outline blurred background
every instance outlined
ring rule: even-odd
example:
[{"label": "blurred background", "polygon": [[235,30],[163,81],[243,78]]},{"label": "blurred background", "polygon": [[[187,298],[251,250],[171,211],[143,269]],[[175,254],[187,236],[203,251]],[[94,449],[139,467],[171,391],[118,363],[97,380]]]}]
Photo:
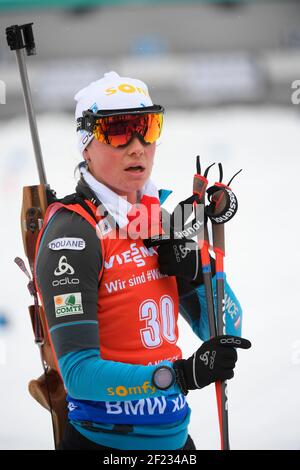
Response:
[{"label": "blurred background", "polygon": [[[50,417],[27,393],[27,382],[41,374],[38,351],[34,345],[27,308],[31,299],[26,289],[26,279],[13,262],[14,256],[23,254],[19,220],[23,185],[39,184],[23,100],[21,84],[14,52],[6,44],[5,27],[33,21],[37,55],[26,60],[48,181],[60,196],[73,192],[76,182],[73,171],[81,158],[77,149],[74,117],[74,93],[112,69],[123,76],[138,78],[147,83],[153,101],[166,107],[164,132],[158,146],[153,177],[158,186],[174,190],[165,208],[170,209],[191,193],[196,154],[200,154],[204,168],[214,161],[223,163],[226,183],[238,169],[244,168],[232,187],[239,199],[239,213],[226,229],[226,269],[229,280],[244,308],[244,336],[252,340],[253,346],[250,351],[241,351],[235,377],[229,384],[230,437],[232,449],[300,449],[300,443],[300,315],[297,279],[299,260],[299,218],[297,214],[300,128],[300,2],[288,0],[219,1],[31,0],[0,0],[0,193],[1,215],[0,233],[1,253],[0,288],[0,449],[53,449]],[[219,437],[214,387],[188,394],[192,412],[190,431],[198,449],[219,449]],[[200,343],[180,319],[180,344],[186,358]],[[219,175],[211,170],[211,184]]]}]

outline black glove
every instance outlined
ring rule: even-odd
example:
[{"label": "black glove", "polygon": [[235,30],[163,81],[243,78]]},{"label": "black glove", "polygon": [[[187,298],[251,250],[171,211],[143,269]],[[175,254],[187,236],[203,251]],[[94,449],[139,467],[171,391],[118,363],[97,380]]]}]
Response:
[{"label": "black glove", "polygon": [[[196,196],[192,196],[187,199],[179,203],[170,217],[169,225],[165,215],[162,221],[162,226],[167,235],[156,236],[143,241],[146,247],[157,246],[159,268],[161,273],[171,276],[181,277],[199,284],[203,282],[202,268],[200,251],[196,242],[192,238],[196,237],[198,232],[204,229],[204,223],[203,212],[196,210],[195,216],[191,223],[186,222],[194,211],[193,204],[195,200]],[[215,275],[215,260],[211,257],[211,265],[212,275]]]},{"label": "black glove", "polygon": [[[162,240],[156,243],[158,255],[159,270],[163,274],[180,277],[192,281],[197,285],[203,283],[203,275],[200,251],[197,243],[189,239],[184,238],[182,239],[174,239]],[[210,256],[212,277],[215,273],[215,260]]]},{"label": "black glove", "polygon": [[177,381],[183,393],[187,394],[188,390],[199,389],[219,380],[224,381],[233,377],[235,364],[237,360],[237,353],[235,348],[250,349],[251,343],[246,339],[228,335],[223,335],[211,339],[203,343],[199,349],[189,358],[175,361],[173,365],[177,377]]}]

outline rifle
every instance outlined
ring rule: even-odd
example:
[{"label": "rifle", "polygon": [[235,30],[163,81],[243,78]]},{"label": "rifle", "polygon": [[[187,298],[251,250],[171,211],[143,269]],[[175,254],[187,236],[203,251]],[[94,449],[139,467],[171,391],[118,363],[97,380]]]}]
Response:
[{"label": "rifle", "polygon": [[36,54],[34,37],[32,28],[33,22],[22,25],[13,25],[6,28],[7,43],[11,50],[15,51],[20,74],[27,117],[29,123],[39,177],[40,184],[36,185],[23,187],[23,196],[21,214],[21,227],[24,249],[28,261],[31,274],[27,270],[24,261],[17,256],[14,261],[26,275],[29,280],[27,287],[34,300],[33,305],[28,306],[36,344],[39,348],[44,373],[37,379],[30,380],[28,388],[31,396],[50,412],[51,416],[55,449],[57,449],[62,438],[67,419],[66,394],[63,383],[55,362],[50,340],[47,323],[44,311],[40,305],[34,279],[35,252],[37,239],[43,224],[47,207],[56,200],[55,193],[47,182],[31,94],[26,65],[24,48],[28,56]]}]

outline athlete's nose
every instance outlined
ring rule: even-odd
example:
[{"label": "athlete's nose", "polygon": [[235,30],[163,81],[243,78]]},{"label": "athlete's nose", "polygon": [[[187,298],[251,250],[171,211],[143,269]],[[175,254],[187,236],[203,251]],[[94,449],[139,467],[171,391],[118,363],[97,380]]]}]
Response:
[{"label": "athlete's nose", "polygon": [[137,136],[134,136],[128,145],[127,150],[128,155],[133,156],[137,155],[138,156],[143,155],[144,153],[144,145]]}]

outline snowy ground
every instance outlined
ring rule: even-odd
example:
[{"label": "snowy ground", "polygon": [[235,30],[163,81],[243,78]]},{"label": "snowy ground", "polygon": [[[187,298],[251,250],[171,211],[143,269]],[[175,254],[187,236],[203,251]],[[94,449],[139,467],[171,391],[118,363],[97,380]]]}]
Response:
[{"label": "snowy ground", "polygon": [[[166,207],[171,207],[191,193],[196,154],[201,154],[203,163],[222,162],[225,169],[225,182],[241,167],[244,172],[235,180],[233,187],[239,198],[239,212],[227,227],[227,250],[226,269],[229,278],[244,308],[244,335],[253,342],[252,350],[240,352],[235,377],[229,384],[230,431],[232,449],[300,449],[300,311],[296,275],[299,264],[299,216],[296,210],[300,164],[299,146],[300,126],[299,106],[289,110],[276,108],[228,108],[222,111],[167,113],[163,138],[157,150],[156,163],[153,176],[159,187],[175,189]],[[27,391],[27,382],[41,373],[38,351],[34,345],[27,309],[30,298],[27,292],[25,277],[13,262],[14,256],[23,254],[19,223],[22,186],[38,183],[26,118],[5,123],[1,122],[0,135],[1,148],[0,187],[1,214],[0,237],[2,250],[0,311],[9,317],[10,326],[0,328],[0,449],[53,449],[50,415],[32,400]],[[38,122],[48,179],[60,196],[74,191],[73,169],[80,159],[75,146],[74,125],[70,116],[39,116]],[[219,449],[219,439],[214,386],[190,393],[188,398],[193,411],[190,430],[198,449]],[[198,347],[198,341],[181,320],[180,344],[186,357]],[[218,174],[211,171],[212,183]]]}]

